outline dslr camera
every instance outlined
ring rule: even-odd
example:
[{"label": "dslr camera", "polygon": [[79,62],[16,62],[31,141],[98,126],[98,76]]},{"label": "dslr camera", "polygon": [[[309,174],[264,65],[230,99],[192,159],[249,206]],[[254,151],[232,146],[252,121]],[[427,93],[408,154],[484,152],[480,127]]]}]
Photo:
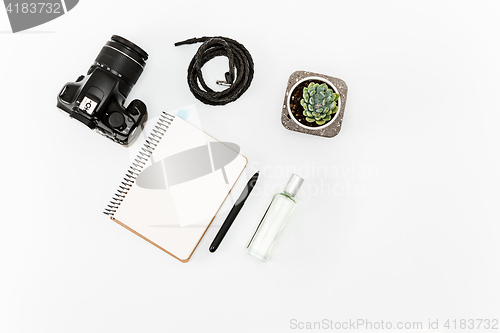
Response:
[{"label": "dslr camera", "polygon": [[114,34],[105,45],[86,74],[81,76],[74,82],[67,83],[60,92],[57,99],[57,107],[85,125],[116,142],[123,145],[128,145],[133,142],[138,133],[137,129],[142,127],[147,118],[147,107],[141,100],[133,100],[126,109],[123,104],[143,71],[148,55],[144,50],[128,40]]}]

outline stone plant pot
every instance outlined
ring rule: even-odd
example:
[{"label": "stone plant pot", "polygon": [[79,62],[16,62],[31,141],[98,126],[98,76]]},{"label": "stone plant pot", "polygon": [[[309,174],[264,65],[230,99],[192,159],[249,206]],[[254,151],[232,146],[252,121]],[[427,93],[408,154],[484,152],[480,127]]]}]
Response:
[{"label": "stone plant pot", "polygon": [[[325,75],[303,71],[296,71],[289,78],[284,100],[281,119],[284,127],[290,130],[308,134],[326,137],[335,137],[340,131],[344,113],[347,91],[347,86],[343,80]],[[319,125],[315,123],[308,123],[303,115],[303,107],[299,104],[302,97],[303,86],[308,86],[309,82],[315,82],[320,84],[324,83],[336,93],[340,94],[337,104],[338,109],[336,113],[331,115],[331,119],[323,124]]]}]

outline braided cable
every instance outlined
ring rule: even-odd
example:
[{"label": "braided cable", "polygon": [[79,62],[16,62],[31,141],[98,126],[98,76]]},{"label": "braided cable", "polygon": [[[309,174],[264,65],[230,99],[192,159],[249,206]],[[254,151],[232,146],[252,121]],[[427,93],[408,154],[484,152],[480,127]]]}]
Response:
[{"label": "braided cable", "polygon": [[[211,105],[225,105],[238,99],[249,87],[254,75],[254,65],[253,60],[249,52],[243,45],[232,39],[218,36],[219,37],[205,37],[188,39],[174,44],[176,46],[203,42],[188,66],[187,79],[190,90],[197,99],[206,104]],[[229,71],[225,73],[225,81],[217,81],[217,84],[227,86],[228,88],[219,92],[212,90],[205,82],[201,70],[205,63],[218,56],[224,56],[228,58],[229,62]]]}]

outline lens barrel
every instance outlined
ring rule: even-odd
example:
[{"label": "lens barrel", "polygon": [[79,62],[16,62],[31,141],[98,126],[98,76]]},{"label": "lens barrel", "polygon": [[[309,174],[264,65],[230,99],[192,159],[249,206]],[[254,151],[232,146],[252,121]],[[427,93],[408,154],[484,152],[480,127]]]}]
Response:
[{"label": "lens barrel", "polygon": [[93,67],[96,66],[107,67],[114,74],[121,78],[132,88],[138,80],[144,69],[148,55],[143,49],[124,38],[113,34],[110,41],[107,42],[95,60]]}]

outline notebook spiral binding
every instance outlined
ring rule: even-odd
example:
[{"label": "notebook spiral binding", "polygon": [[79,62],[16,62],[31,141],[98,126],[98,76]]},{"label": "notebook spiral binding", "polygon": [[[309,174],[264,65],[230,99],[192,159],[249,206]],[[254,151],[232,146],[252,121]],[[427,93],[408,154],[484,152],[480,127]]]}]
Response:
[{"label": "notebook spiral binding", "polygon": [[123,180],[116,191],[110,202],[105,209],[103,213],[112,217],[123,200],[124,200],[125,196],[146,164],[158,144],[163,136],[165,134],[174,118],[175,117],[165,112],[162,112],[158,121],[147,138],[145,143],[130,166]]}]

